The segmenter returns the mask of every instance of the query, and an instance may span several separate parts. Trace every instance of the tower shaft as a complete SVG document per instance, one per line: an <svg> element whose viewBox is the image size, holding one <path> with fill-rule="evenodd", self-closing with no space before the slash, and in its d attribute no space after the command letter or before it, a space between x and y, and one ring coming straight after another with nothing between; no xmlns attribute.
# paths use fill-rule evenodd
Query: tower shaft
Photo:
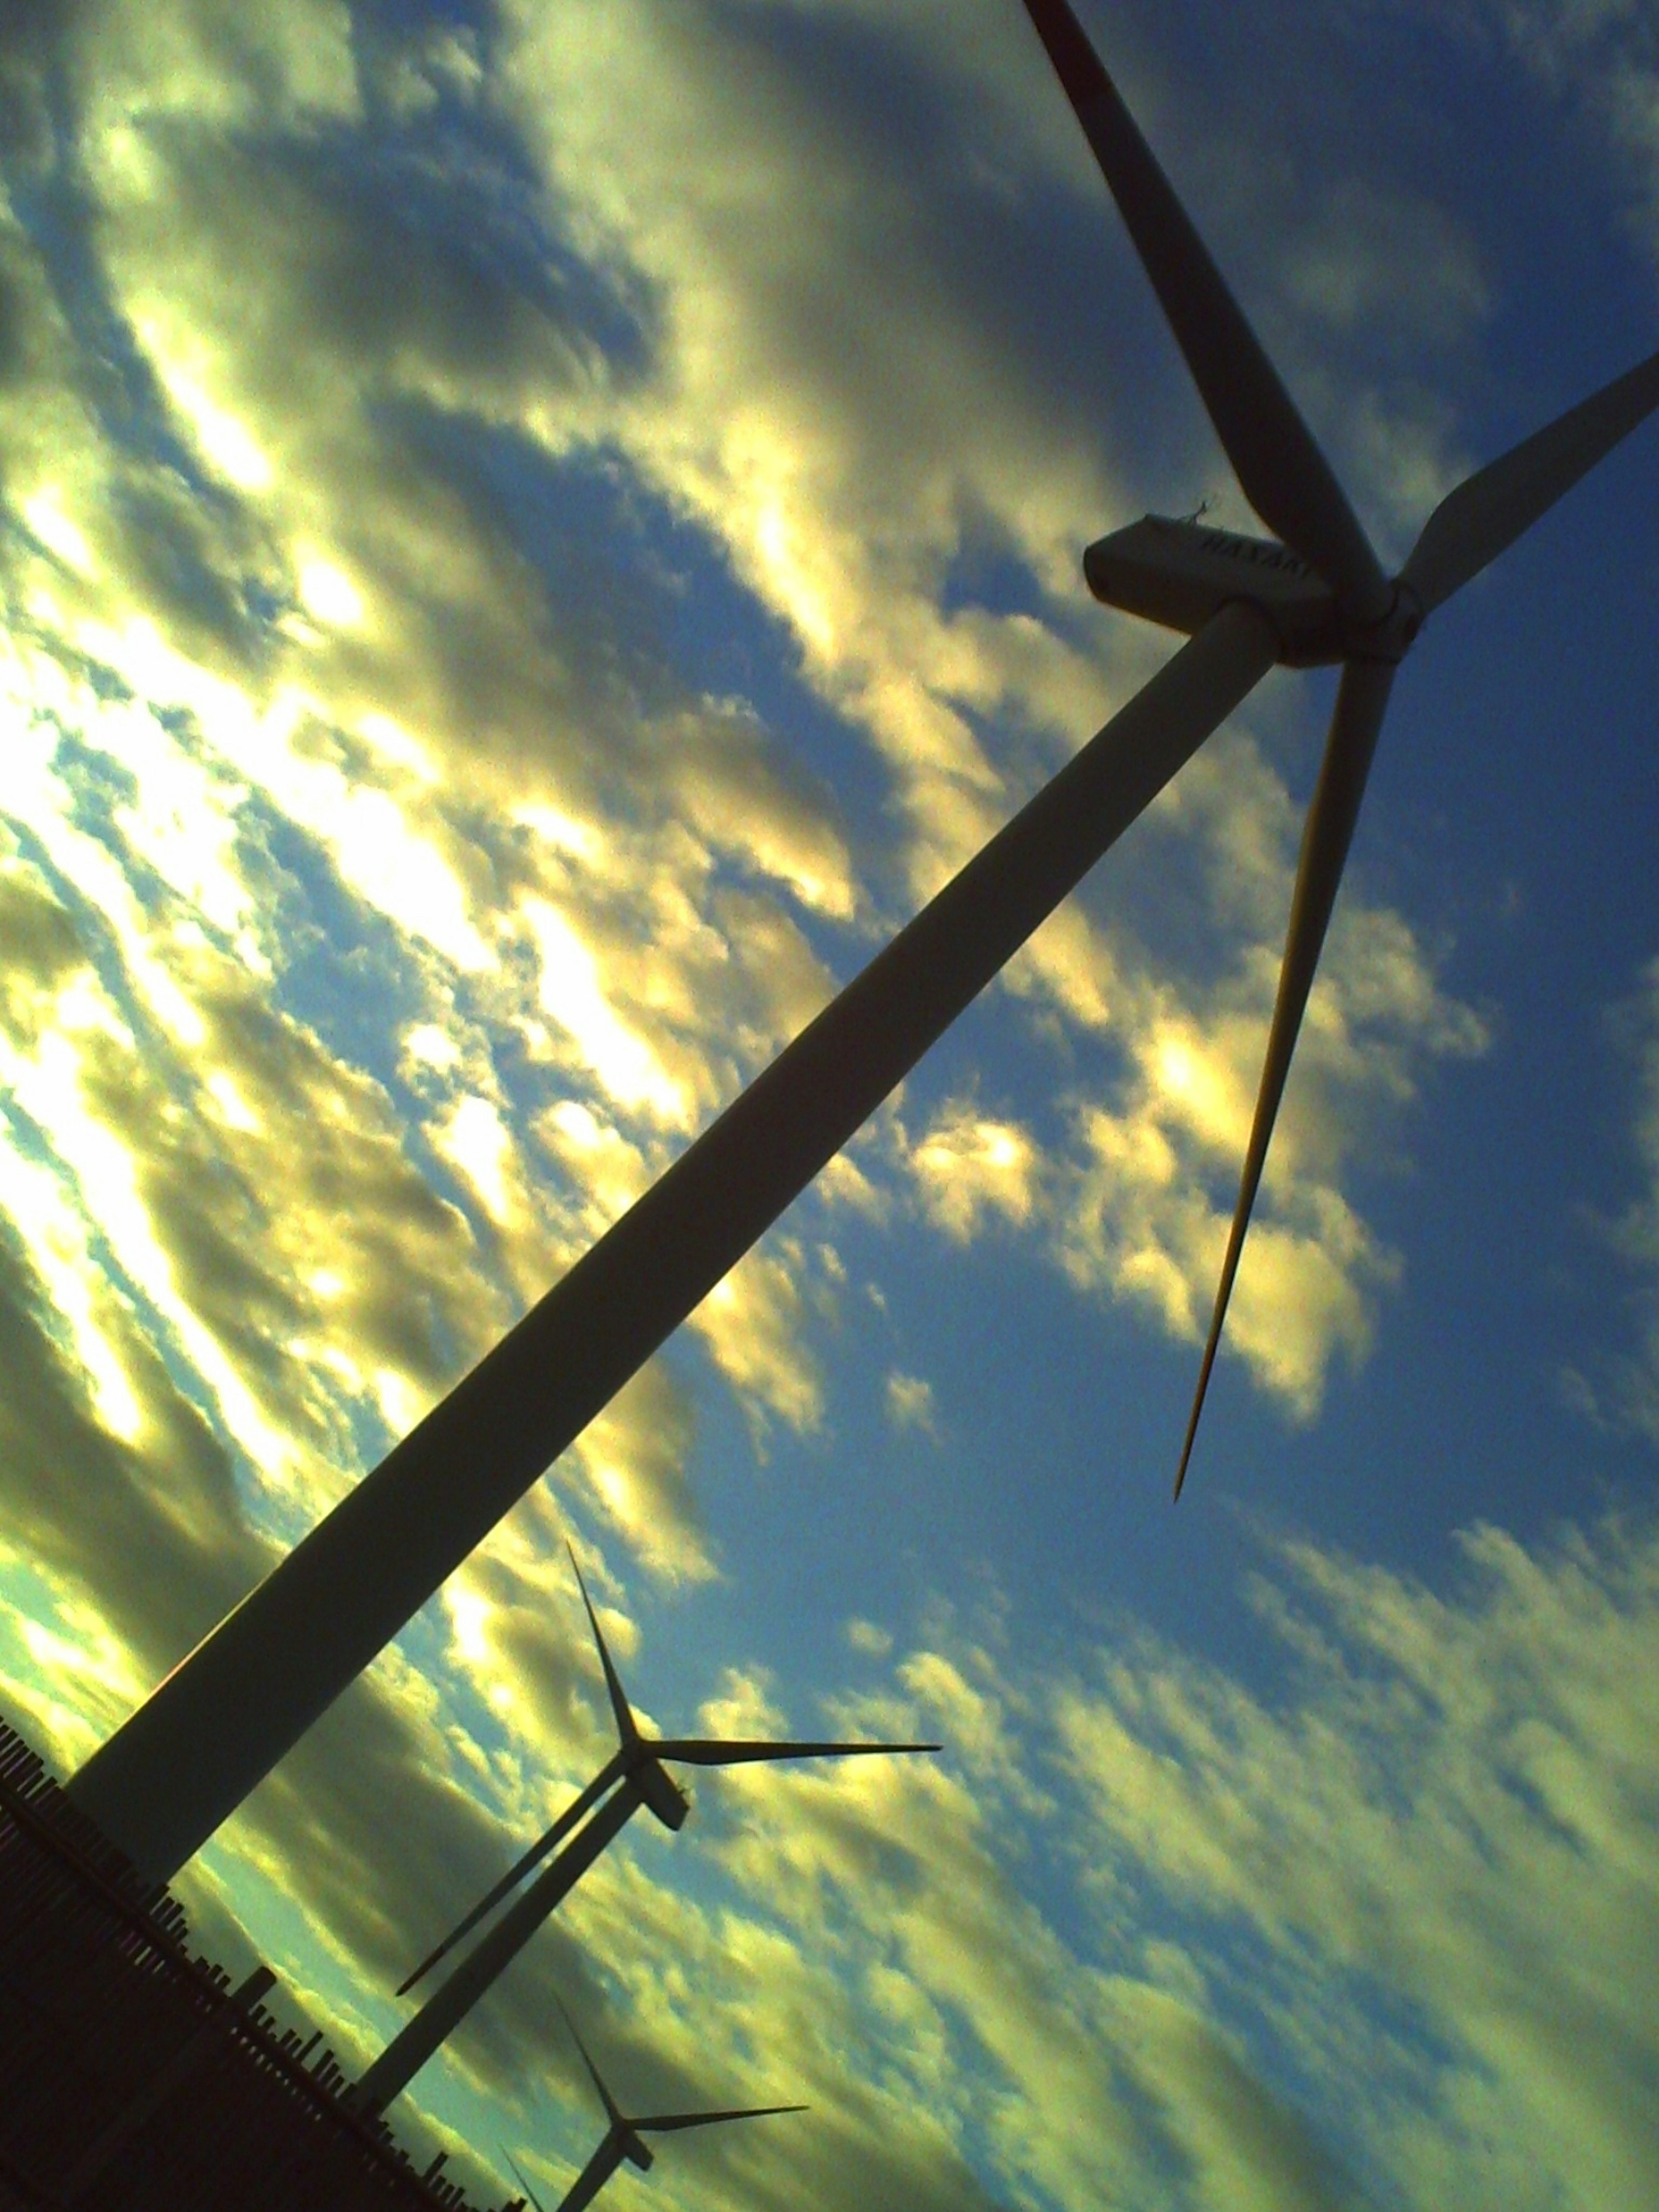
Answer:
<svg viewBox="0 0 1659 2212"><path fill-rule="evenodd" d="M620 1790L541 1873L436 1990L361 2077L357 2086L359 2097L381 2110L398 2096L490 1987L644 1801L629 1781Z"/></svg>

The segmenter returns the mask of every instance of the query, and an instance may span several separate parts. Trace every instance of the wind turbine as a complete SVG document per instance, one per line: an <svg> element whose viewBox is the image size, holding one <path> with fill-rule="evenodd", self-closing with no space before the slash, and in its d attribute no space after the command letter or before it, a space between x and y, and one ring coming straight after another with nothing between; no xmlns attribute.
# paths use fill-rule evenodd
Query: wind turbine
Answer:
<svg viewBox="0 0 1659 2212"><path fill-rule="evenodd" d="M875 1755L896 1756L937 1753L940 1744L647 1738L641 1734L610 1652L573 1550L566 1545L596 1645L619 1739L617 1750L560 1815L399 1986L398 1995L405 1994L517 1886L619 1780L628 1805L620 1818L611 1809L606 1842L642 1804L671 1832L682 1827L690 1810L688 1798L665 1770L664 1762L709 1767Z"/></svg>
<svg viewBox="0 0 1659 2212"><path fill-rule="evenodd" d="M1174 1489L1180 1497L1274 1125L1396 670L1427 617L1510 545L1659 404L1657 353L1461 484L1432 512L1400 575L1387 579L1336 478L1066 1L1025 0L1025 6L1092 149L1247 499L1277 538L1267 541L1152 516L1090 547L1084 560L1089 586L1101 600L1191 634L1200 630L1229 600L1243 598L1264 611L1279 636L1280 660L1295 666L1340 663L1342 673L1320 775L1304 830L1281 972L1250 1137Z"/></svg>
<svg viewBox="0 0 1659 2212"><path fill-rule="evenodd" d="M805 2111L805 2104L641 2117L624 2115L610 2091L567 2010L560 2007L611 2122L605 2136L554 2212L578 2212L591 2201L624 2159L646 2172L654 2164L654 2154L641 2138L645 2134L673 2132L715 2124ZM535 2212L545 2211L515 2160L503 2151Z"/></svg>
<svg viewBox="0 0 1659 2212"><path fill-rule="evenodd" d="M420 1423L222 1621L78 1770L66 1794L151 1881L172 1877L799 1195L1274 664L1344 663L1336 714L1304 838L1285 964L1255 1119L1181 1466L1183 1475L1292 1051L1345 859L1394 669L1425 616L1494 558L1659 402L1659 354L1463 485L1435 511L1401 578L1386 580L1332 472L1063 0L1025 0L1124 216L1246 494L1277 542L1150 518L1090 549L1085 568L1097 595L1191 634L1178 652L842 990Z"/></svg>
<svg viewBox="0 0 1659 2212"><path fill-rule="evenodd" d="M642 1804L671 1831L682 1827L690 1810L688 1799L666 1771L663 1762L710 1766L825 1758L935 1753L939 1745L647 1738L639 1730L572 1550L571 1562L598 1649L619 1737L618 1750L558 1818L401 1984L398 1995L407 1992L523 1880L616 1784L616 1793L522 1893L384 2049L356 2083L357 2099L380 2110L405 2087Z"/></svg>

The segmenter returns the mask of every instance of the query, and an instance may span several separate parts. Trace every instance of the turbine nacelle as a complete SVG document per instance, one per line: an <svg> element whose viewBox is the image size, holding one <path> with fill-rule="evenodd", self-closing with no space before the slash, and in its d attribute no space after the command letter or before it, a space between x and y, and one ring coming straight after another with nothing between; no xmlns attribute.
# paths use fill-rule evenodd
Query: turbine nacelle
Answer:
<svg viewBox="0 0 1659 2212"><path fill-rule="evenodd" d="M624 1753L623 1773L647 1808L659 1822L672 1832L683 1827L690 1810L690 1801L666 1771L648 1744L641 1741Z"/></svg>
<svg viewBox="0 0 1659 2212"><path fill-rule="evenodd" d="M616 2127L615 2140L623 2157L641 2171L649 2170L654 2163L655 2154L632 2125L625 2122Z"/></svg>
<svg viewBox="0 0 1659 2212"><path fill-rule="evenodd" d="M1091 544L1082 556L1085 576L1092 595L1103 604L1188 635L1194 635L1229 602L1245 598L1266 613L1279 639L1281 661L1297 666L1327 665L1342 658L1341 623L1335 595L1307 561L1278 541L1250 537L1200 522L1149 515Z"/></svg>
<svg viewBox="0 0 1659 2212"><path fill-rule="evenodd" d="M1410 647L1425 617L1420 603L1407 584L1392 585L1389 607L1380 621L1361 623L1345 615L1333 590L1304 557L1277 540L1258 538L1189 520L1150 515L1089 545L1083 557L1084 571L1091 592L1102 603L1189 635L1198 632L1228 603L1243 599L1266 614L1279 638L1280 663L1295 668L1334 665L1354 657L1396 662Z"/></svg>

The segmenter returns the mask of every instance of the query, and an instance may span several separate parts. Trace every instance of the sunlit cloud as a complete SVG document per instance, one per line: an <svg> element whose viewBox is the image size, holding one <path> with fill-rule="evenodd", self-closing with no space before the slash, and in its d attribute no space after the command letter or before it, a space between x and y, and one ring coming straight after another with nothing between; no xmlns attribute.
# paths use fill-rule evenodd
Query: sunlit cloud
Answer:
<svg viewBox="0 0 1659 2212"><path fill-rule="evenodd" d="M969 1242L987 1214L1000 1214L1018 1226L1029 1221L1037 1201L1038 1158L1028 1133L1016 1123L982 1115L969 1102L947 1106L915 1150L910 1164L920 1183L923 1209L952 1239Z"/></svg>
<svg viewBox="0 0 1659 2212"><path fill-rule="evenodd" d="M1291 2021L1294 1986L1321 1960L1341 2032L1326 2055L1310 2037L1300 2061L1320 2074L1372 2085L1362 2121L1414 2201L1455 2186L1463 2202L1499 2202L1517 2185L1528 2202L1637 2203L1651 2183L1650 2026L1630 1978L1653 1934L1630 1851L1650 1779L1641 1770L1638 1651L1655 1631L1652 1534L1612 1526L1540 1559L1492 1530L1467 1540L1467 1583L1452 1600L1297 1545L1285 1554L1299 1585L1262 1594L1308 1668L1302 1696L1275 1711L1218 1676L1150 1650L1063 1701L1060 1722L1102 1829L1197 1911L1239 1923L1260 1953L1266 2002ZM1436 2060L1395 2024L1403 2006L1426 2027Z"/></svg>
<svg viewBox="0 0 1659 2212"><path fill-rule="evenodd" d="M803 1323L814 1295L832 1295L798 1242L786 1238L751 1253L715 1287L691 1317L690 1324L704 1340L719 1369L762 1420L770 1415L800 1433L816 1429L823 1416L823 1386L817 1362L807 1346Z"/></svg>
<svg viewBox="0 0 1659 2212"><path fill-rule="evenodd" d="M938 1438L938 1431L933 1388L927 1379L894 1370L888 1374L883 1389L888 1417L893 1426L901 1431L913 1431Z"/></svg>
<svg viewBox="0 0 1659 2212"><path fill-rule="evenodd" d="M1033 213L1098 185L1015 9L848 1L507 7L485 28L370 24L316 3L234 24L208 6L45 20L16 68L17 161L39 185L57 131L77 276L22 221L1 216L0 1326L9 1537L0 1568L0 1671L13 1702L67 1765L106 1731L1146 675L1165 647L1082 605L1076 549L1109 520L1184 496L1203 465L1196 412L1165 461L1123 435L1097 369L1058 367L1035 335L1083 310ZM700 1779L696 1820L673 1844L641 1822L434 2070L522 2115L550 2188L593 2121L556 1990L644 2095L806 2098L810 2128L695 2147L653 2179L673 2208L1649 2201L1651 2046L1640 1814L1651 1805L1650 1544L1639 1530L1552 1553L1471 1540L1474 1581L1439 1597L1306 1546L1279 1560L1262 1605L1307 1668L1280 1705L1127 1628L1087 1677L1021 1673L988 1639L855 1620L836 1645L860 1692L790 1714L759 1658L737 1658L705 1711L757 1727L927 1729L949 1740L939 1765ZM1201 1326L1249 1122L1298 836L1302 709L1276 679L1011 970L994 1020L1015 1024L1024 1065L1006 1087L923 1073L693 1317L693 1351L645 1369L249 1807L198 1876L202 1895L266 1917L295 1989L365 2053L398 2017L387 1989L593 1768L611 1726L560 1540L574 1534L611 1635L666 1711L652 1626L718 1594L723 1547L699 1493L702 1445L735 1405L757 1451L826 1448L852 1395L841 1342L908 1237L947 1265L976 1239L1023 1239L1088 1299L1109 1298L1190 1340ZM1484 1048L1485 1020L1443 981L1449 948L1367 887L1362 861L1334 932L1233 1310L1229 1344L1256 1382L1310 1417L1332 1373L1361 1359L1407 1265L1365 1218L1376 1158L1410 1146L1413 1104L1436 1065ZM1385 369L1362 389L1313 358L1325 343L1455 349L1492 310L1493 280L1468 237L1430 205L1340 178L1291 222L1262 222L1270 313L1297 319L1310 398L1336 424L1344 468L1396 536L1462 465L1461 426ZM950 1439L925 1351L885 1340L868 1393L896 1454ZM1631 11L1515 8L1609 105ZM1641 1193L1620 1238L1640 1270L1656 1265L1650 1038L1641 1042ZM1647 75L1623 75L1621 142L1646 161ZM1620 1416L1659 1430L1644 1353ZM844 88L881 82L905 128Z"/></svg>
<svg viewBox="0 0 1659 2212"><path fill-rule="evenodd" d="M541 966L541 997L544 1008L571 1038L583 1060L617 1105L683 1129L691 1119L691 1103L683 1085L672 1078L649 1045L616 1010L601 983L599 964L563 916L543 903L526 908L526 917L538 939Z"/></svg>

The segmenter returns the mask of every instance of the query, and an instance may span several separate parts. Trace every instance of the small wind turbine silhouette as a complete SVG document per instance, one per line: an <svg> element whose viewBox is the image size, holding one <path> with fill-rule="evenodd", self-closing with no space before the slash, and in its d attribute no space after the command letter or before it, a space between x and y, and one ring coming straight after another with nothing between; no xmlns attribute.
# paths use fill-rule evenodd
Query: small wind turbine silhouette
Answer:
<svg viewBox="0 0 1659 2212"><path fill-rule="evenodd" d="M665 1769L664 1762L711 1767L815 1759L910 1755L939 1751L939 1744L646 1738L641 1732L617 1671L574 1553L566 1544L597 1647L619 1739L618 1749L574 1801L399 1986L398 1996L411 1989L537 1866L617 1783L622 1782L626 1810L616 1800L607 1811L605 1842L643 1804L670 1830L678 1832L690 1814L689 1800Z"/></svg>
<svg viewBox="0 0 1659 2212"><path fill-rule="evenodd" d="M1180 1497L1272 1134L1397 665L1429 614L1498 556L1659 404L1657 353L1458 486L1431 514L1400 575L1387 579L1336 478L1065 0L1025 0L1025 5L1097 159L1247 499L1282 544L1152 517L1089 548L1084 566L1099 599L1191 634L1231 600L1248 599L1268 616L1287 665L1342 664L1338 697L1299 856L1283 964L1241 1184L1174 1488Z"/></svg>
<svg viewBox="0 0 1659 2212"><path fill-rule="evenodd" d="M580 2212L625 2159L644 2172L654 2163L654 2154L641 2138L647 2134L671 2132L807 2110L803 2104L641 2117L627 2116L617 2104L564 2005L559 2006L609 2118L608 2131L555 2212ZM504 2154L536 2212L546 2212L520 2167L503 2145Z"/></svg>
<svg viewBox="0 0 1659 2212"><path fill-rule="evenodd" d="M939 1745L646 1738L641 1733L612 1662L573 1553L572 1564L599 1650L620 1739L619 1750L566 1810L401 1985L404 1995L500 1903L615 1784L615 1793L527 1886L380 2052L356 2084L355 2095L367 2108L383 2109L403 2091L643 1803L671 1830L682 1826L690 1809L688 1800L664 1769L662 1761L714 1766L764 1761L932 1753Z"/></svg>

